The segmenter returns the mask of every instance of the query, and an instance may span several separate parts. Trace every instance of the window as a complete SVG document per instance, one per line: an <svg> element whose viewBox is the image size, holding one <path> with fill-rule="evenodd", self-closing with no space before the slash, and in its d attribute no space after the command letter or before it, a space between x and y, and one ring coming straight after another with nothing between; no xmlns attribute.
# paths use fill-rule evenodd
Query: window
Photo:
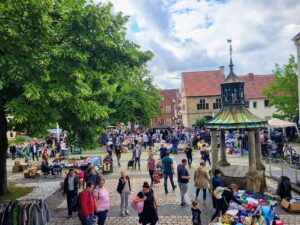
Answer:
<svg viewBox="0 0 300 225"><path fill-rule="evenodd" d="M217 102L213 103L213 109L220 109L221 107L221 99L220 98L216 99L216 101Z"/></svg>
<svg viewBox="0 0 300 225"><path fill-rule="evenodd" d="M245 107L248 108L249 108L249 101L245 101Z"/></svg>
<svg viewBox="0 0 300 225"><path fill-rule="evenodd" d="M10 138L13 138L13 132L10 132Z"/></svg>
<svg viewBox="0 0 300 225"><path fill-rule="evenodd" d="M163 117L160 121L160 124L164 124L164 120Z"/></svg>
<svg viewBox="0 0 300 225"><path fill-rule="evenodd" d="M269 107L269 100L264 100L264 105L265 107Z"/></svg>
<svg viewBox="0 0 300 225"><path fill-rule="evenodd" d="M170 105L166 105L165 110L166 113L171 113L171 106Z"/></svg>
<svg viewBox="0 0 300 225"><path fill-rule="evenodd" d="M255 100L253 103L253 108L257 108L257 102Z"/></svg>
<svg viewBox="0 0 300 225"><path fill-rule="evenodd" d="M205 99L200 99L199 104L197 104L197 110L202 110L209 109L209 104L207 103L205 103Z"/></svg>
<svg viewBox="0 0 300 225"><path fill-rule="evenodd" d="M164 101L164 95L161 95L161 100Z"/></svg>
<svg viewBox="0 0 300 225"><path fill-rule="evenodd" d="M171 123L171 118L167 117L166 120L166 125L169 125L170 127Z"/></svg>
<svg viewBox="0 0 300 225"><path fill-rule="evenodd" d="M185 105L183 103L182 110L185 111Z"/></svg>

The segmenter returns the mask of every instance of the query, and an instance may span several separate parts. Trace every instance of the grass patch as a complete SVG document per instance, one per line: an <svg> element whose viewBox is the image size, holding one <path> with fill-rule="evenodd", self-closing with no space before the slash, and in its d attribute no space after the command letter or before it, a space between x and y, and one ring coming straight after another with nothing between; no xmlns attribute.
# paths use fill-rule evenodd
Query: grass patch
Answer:
<svg viewBox="0 0 300 225"><path fill-rule="evenodd" d="M34 187L15 187L15 185L9 185L8 187L8 191L7 195L3 196L0 196L0 201L7 200L15 200L19 198L32 192L33 188Z"/></svg>

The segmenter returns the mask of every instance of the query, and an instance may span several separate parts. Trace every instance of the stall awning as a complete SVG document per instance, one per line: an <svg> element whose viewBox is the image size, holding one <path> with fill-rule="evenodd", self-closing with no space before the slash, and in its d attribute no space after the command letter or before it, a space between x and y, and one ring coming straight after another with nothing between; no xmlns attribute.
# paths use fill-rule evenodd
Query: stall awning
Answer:
<svg viewBox="0 0 300 225"><path fill-rule="evenodd" d="M299 136L299 133L298 128L296 123L291 122L283 120L276 118L274 118L270 120L269 119L268 123L271 129L272 128L280 128L293 127L297 128L296 129Z"/></svg>

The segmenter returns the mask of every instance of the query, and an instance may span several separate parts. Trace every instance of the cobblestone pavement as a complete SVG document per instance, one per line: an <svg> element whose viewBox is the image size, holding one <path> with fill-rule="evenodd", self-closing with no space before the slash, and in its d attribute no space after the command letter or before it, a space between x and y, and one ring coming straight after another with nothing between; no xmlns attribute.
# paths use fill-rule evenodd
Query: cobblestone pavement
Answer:
<svg viewBox="0 0 300 225"><path fill-rule="evenodd" d="M141 186L144 181L150 181L149 176L146 170L146 164L147 152L143 152L141 162L141 171L132 169L127 169L127 163L130 158L132 153L122 154L121 167L114 165L114 174L104 175L106 186L110 193L110 208L106 225L125 225L138 224L137 213L130 208L130 216L124 217L119 217L120 210L119 209L120 199L116 189L119 176L121 170L125 170L131 178L133 188L132 193L136 193L141 190ZM8 159L9 163L8 174L9 181L28 186L36 186L37 188L27 197L47 199L48 205L51 210L52 219L49 225L74 224L79 224L78 218L74 215L71 219L66 220L67 211L66 200L59 189L59 183L64 179L45 179L41 178L37 179L24 179L22 173L12 174L11 169L12 161ZM170 191L168 195L165 195L163 189L163 182L161 179L161 183L154 186L154 191L158 204L159 224L163 225L180 224L191 224L191 200L193 200L195 195L195 188L193 182L189 182L188 193L186 197L187 206L181 208L179 192L177 188L174 192ZM202 203L202 193L200 193L199 200L202 211L202 224L208 224L214 211L210 200L211 196L208 193L206 206ZM286 225L293 225L300 224L300 216L296 214L292 214L284 211L279 205L276 210ZM228 161L233 164L243 165L248 164L248 156L228 155ZM194 155L194 159L192 167L189 171L192 176L195 169L199 166L200 158L197 151ZM277 186L277 182L270 179L267 179L269 192L274 192ZM184 156L182 153L176 156L172 156L175 161L179 163ZM175 184L177 182L176 175L174 177ZM171 188L169 183L169 189Z"/></svg>

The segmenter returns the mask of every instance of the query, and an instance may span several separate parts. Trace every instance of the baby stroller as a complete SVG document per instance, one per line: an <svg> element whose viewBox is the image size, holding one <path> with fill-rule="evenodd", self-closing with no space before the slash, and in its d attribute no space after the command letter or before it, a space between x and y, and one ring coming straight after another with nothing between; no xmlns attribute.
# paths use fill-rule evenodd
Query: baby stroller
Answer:
<svg viewBox="0 0 300 225"><path fill-rule="evenodd" d="M108 155L104 158L103 163L103 174L106 174L113 173L113 161L112 157L111 157Z"/></svg>

